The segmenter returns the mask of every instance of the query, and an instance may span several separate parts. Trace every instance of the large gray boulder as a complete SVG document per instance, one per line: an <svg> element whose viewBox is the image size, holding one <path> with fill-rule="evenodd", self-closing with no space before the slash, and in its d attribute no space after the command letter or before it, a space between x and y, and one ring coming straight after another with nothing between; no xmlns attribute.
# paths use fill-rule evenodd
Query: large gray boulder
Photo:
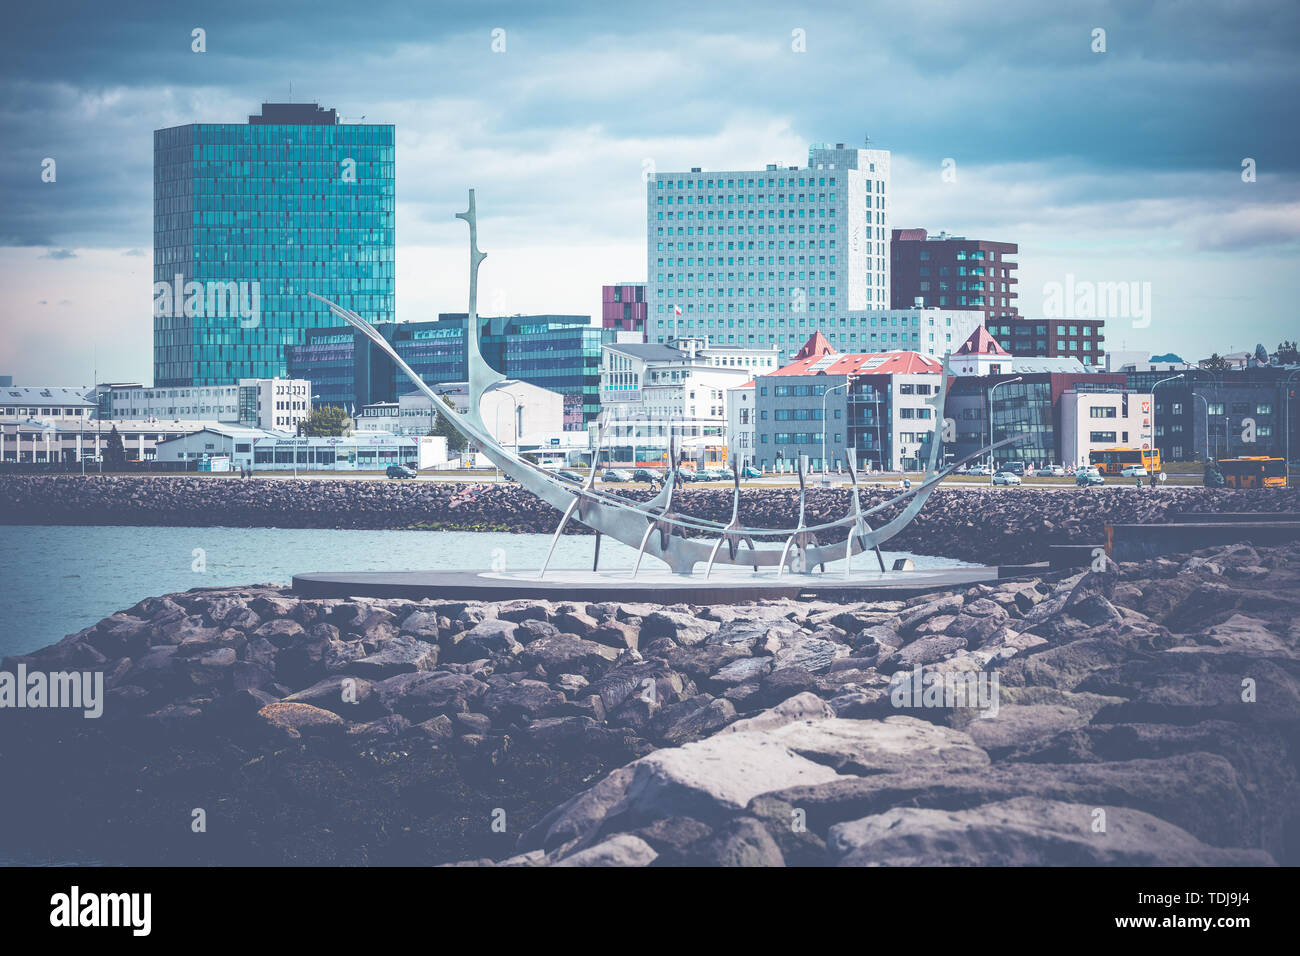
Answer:
<svg viewBox="0 0 1300 956"><path fill-rule="evenodd" d="M649 865L659 856L650 845L635 835L623 833L616 835L601 843L576 852L559 860L554 865L564 867L593 866L598 867L640 867Z"/></svg>
<svg viewBox="0 0 1300 956"><path fill-rule="evenodd" d="M722 729L719 733L759 732L779 728L794 722L827 719L835 716L835 711L824 701L814 693L804 692L788 699L751 717L737 721Z"/></svg>
<svg viewBox="0 0 1300 956"><path fill-rule="evenodd" d="M641 624L640 639L642 645L661 637L668 637L681 646L693 646L701 643L718 630L719 626L718 622L704 619L685 613L664 610L654 612L645 617Z"/></svg>
<svg viewBox="0 0 1300 956"><path fill-rule="evenodd" d="M398 674L419 671L431 671L437 666L439 647L411 636L399 636L385 642L380 650L375 653L352 661L350 670L359 675L378 680Z"/></svg>
<svg viewBox="0 0 1300 956"><path fill-rule="evenodd" d="M966 733L907 716L894 716L881 720L855 720L832 718L799 721L765 731L764 738L782 745L792 752L845 773L864 774L899 772L921 765L956 770L982 769L989 765L989 757Z"/></svg>
<svg viewBox="0 0 1300 956"><path fill-rule="evenodd" d="M954 772L928 764L893 773L842 777L829 783L761 795L747 809L761 818L787 826L794 808L802 809L809 829L824 835L833 825L902 806L941 810L962 810L1025 796L1103 807L1126 807L1148 813L1181 827L1209 845L1274 848L1280 845L1275 829L1275 806L1251 800L1243 791L1242 778L1225 758L1207 753L1185 753L1161 758L1084 764L1003 763L979 770Z"/></svg>
<svg viewBox="0 0 1300 956"><path fill-rule="evenodd" d="M957 865L966 866L1263 866L1275 864L1263 850L1222 849L1206 845L1182 829L1143 812L1119 807L1101 808L1086 804L1023 797L966 810L954 811L902 807L832 827L826 844L832 861L841 866Z"/></svg>
<svg viewBox="0 0 1300 956"><path fill-rule="evenodd" d="M719 820L744 807L753 797L769 791L835 779L837 771L798 754L765 734L749 733L718 736L677 748L658 751L633 763L635 771L620 805L610 815L626 817L632 826L668 816L685 816L706 822Z"/></svg>

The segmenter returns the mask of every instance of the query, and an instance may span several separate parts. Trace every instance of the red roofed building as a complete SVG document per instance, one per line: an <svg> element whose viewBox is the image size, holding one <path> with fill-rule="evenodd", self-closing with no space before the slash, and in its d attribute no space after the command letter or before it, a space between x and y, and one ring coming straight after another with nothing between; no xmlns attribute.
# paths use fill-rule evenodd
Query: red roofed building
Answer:
<svg viewBox="0 0 1300 956"><path fill-rule="evenodd" d="M842 354L833 351L797 360L769 374L779 376L810 374L812 369L831 375L886 374L938 374L942 368L942 360L910 351L857 354Z"/></svg>
<svg viewBox="0 0 1300 956"><path fill-rule="evenodd" d="M836 351L820 332L815 332L800 349L793 358L794 361L818 357Z"/></svg>
<svg viewBox="0 0 1300 956"><path fill-rule="evenodd" d="M791 471L801 455L807 456L811 471L836 470L850 454L859 469L874 471L922 470L939 416L929 401L939 390L942 360L910 350L861 354L836 352L819 333L813 334L789 365L756 378L755 408L757 415L753 461L763 470Z"/></svg>
<svg viewBox="0 0 1300 956"><path fill-rule="evenodd" d="M1012 357L982 325L953 353L950 365L955 376L971 376L995 375L1012 370Z"/></svg>

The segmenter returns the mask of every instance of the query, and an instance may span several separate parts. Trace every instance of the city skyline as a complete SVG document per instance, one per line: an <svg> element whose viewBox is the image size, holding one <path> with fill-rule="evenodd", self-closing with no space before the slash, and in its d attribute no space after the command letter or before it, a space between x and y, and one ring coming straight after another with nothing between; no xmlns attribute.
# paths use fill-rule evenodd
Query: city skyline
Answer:
<svg viewBox="0 0 1300 956"><path fill-rule="evenodd" d="M517 10L417 12L380 2L363 12L320 6L292 30L266 30L251 3L217 11L154 13L135 3L108 12L76 3L14 12L4 45L10 106L0 123L6 142L0 275L6 284L0 370L19 381L76 384L100 380L151 380L152 130L191 123L238 123L268 100L303 100L338 109L344 120L396 126L397 321L422 321L462 307L465 291L457 213L470 186L478 188L484 262L481 313L599 313L601 285L645 278L645 170L761 169L768 163L803 166L811 142L869 143L893 153L891 225L1019 244L1020 314L1040 317L1049 283L1150 282L1150 318L1108 322L1109 348L1184 352L1187 359L1294 338L1300 198L1292 104L1277 99L1298 71L1284 47L1296 29L1296 11L1260 4L1188 18L1173 10L1130 11L1115 3L1048 10L1012 4L1023 28L1012 38L982 24L979 8L937 2L880 12L828 3L811 12L748 4L743 14L662 6L635 33L594 4L556 11ZM57 162L56 182L41 182L44 159ZM203 29L205 52L193 52L192 30ZM1094 52L1096 28L1105 30L1105 52ZM1242 179L1245 159L1254 160L1254 182Z"/></svg>

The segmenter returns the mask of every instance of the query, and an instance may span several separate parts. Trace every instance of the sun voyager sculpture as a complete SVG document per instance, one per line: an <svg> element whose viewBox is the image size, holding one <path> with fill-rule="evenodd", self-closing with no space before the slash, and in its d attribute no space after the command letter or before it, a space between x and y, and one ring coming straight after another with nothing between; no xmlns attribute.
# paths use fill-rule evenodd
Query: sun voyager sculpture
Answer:
<svg viewBox="0 0 1300 956"><path fill-rule="evenodd" d="M669 435L669 463L661 489L650 501L640 502L596 487L595 480L609 418L601 415L589 476L579 486L507 451L487 430L479 412L484 391L507 379L482 357L477 309L479 268L486 256L478 247L475 191L470 189L467 211L455 215L468 223L470 255L467 350L469 402L464 414L453 414L372 325L355 313L311 292L336 316L358 330L387 355L456 430L507 475L562 514L541 568L526 575L534 580L545 579L556 544L571 521L595 531L595 572L601 537L606 535L637 550L630 578L639 575L644 556L661 559L675 575L692 576L701 564L706 581L719 566L763 572L778 579L801 575L825 577L827 563L844 560L843 577L854 578L853 557L871 549L876 555L882 575L885 571L880 546L901 532L916 516L941 480L960 466L1023 438L1019 435L991 444L940 470L938 466L940 440L931 440L924 477L887 501L864 510L860 498L857 472L850 455L845 462L852 497L845 516L811 525L807 523L806 455L798 460L799 503L797 524L786 528L748 527L739 521L741 494L739 468L734 471L731 519L724 523L683 514L676 509L680 479L677 435ZM946 353L939 389L926 401L934 408L933 421L942 422L949 381L949 358ZM869 519L902 503L902 511L875 529Z"/></svg>

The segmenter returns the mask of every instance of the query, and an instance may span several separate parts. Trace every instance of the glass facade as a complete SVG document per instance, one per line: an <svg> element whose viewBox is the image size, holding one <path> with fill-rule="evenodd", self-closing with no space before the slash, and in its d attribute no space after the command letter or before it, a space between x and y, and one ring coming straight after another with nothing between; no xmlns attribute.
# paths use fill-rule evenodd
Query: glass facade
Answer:
<svg viewBox="0 0 1300 956"><path fill-rule="evenodd" d="M1029 437L1019 443L1001 448L995 454L996 462L1023 461L1037 467L1055 462L1055 439L1053 427L1054 420L1050 382L1036 382L1020 383L1010 382L996 386L991 404L993 443L1015 435L1026 433Z"/></svg>
<svg viewBox="0 0 1300 956"><path fill-rule="evenodd" d="M581 430L598 416L600 409L599 392L602 344L614 341L615 331L558 322L544 322L536 324L521 325L504 336L503 372L507 375L564 395L564 430Z"/></svg>
<svg viewBox="0 0 1300 956"><path fill-rule="evenodd" d="M394 126L338 124L333 113L312 106L269 104L248 124L194 124L154 131L154 381L157 386L229 384L243 377L287 377L289 347L306 344L307 330L337 325L326 308L306 295L313 291L375 322L392 322L394 314ZM241 303L256 305L254 315L213 308L212 287L229 288L228 283L240 284ZM198 283L197 307L179 305L180 296L191 297L191 283ZM171 302L159 302L159 282L169 285Z"/></svg>
<svg viewBox="0 0 1300 956"><path fill-rule="evenodd" d="M357 349L356 337L351 329L341 328L308 331L305 344L289 346L287 350L287 363L291 377L306 379L312 383L313 400L315 405L330 405L348 409L356 405L355 368Z"/></svg>
<svg viewBox="0 0 1300 956"><path fill-rule="evenodd" d="M409 326L398 326L393 344L399 354L426 383L432 385L467 381L467 351L466 334L467 322L463 319L447 319L432 323L416 323ZM484 353L489 364L495 364L491 355ZM403 380L399 390L407 391Z"/></svg>
<svg viewBox="0 0 1300 956"><path fill-rule="evenodd" d="M617 332L593 327L587 315L542 315L482 318L480 347L486 363L508 376L564 395L565 430L582 430L599 415L601 345L614 341ZM344 326L308 331L306 344L289 347L289 365L295 377L311 380L319 403L358 409L374 402L396 402L399 394L410 390L386 355ZM467 380L467 315L447 312L434 321L376 325L416 374L431 386Z"/></svg>

